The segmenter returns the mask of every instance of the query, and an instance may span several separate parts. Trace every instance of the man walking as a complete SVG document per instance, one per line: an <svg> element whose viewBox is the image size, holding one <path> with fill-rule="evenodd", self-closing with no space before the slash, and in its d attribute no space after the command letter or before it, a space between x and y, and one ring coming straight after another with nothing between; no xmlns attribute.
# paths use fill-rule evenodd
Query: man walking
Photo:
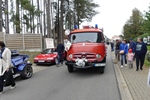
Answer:
<svg viewBox="0 0 150 100"><path fill-rule="evenodd" d="M58 53L58 61L57 65L58 67L61 61L61 64L63 64L63 60L64 54L63 55L65 47L64 46L60 41L57 46L56 50Z"/></svg>
<svg viewBox="0 0 150 100"><path fill-rule="evenodd" d="M140 70L139 69L139 62L140 64L140 69L143 70L143 66L145 58L145 56L147 52L147 47L145 43L143 42L141 38L138 38L137 41L137 43L135 47L135 51L136 63L136 71Z"/></svg>

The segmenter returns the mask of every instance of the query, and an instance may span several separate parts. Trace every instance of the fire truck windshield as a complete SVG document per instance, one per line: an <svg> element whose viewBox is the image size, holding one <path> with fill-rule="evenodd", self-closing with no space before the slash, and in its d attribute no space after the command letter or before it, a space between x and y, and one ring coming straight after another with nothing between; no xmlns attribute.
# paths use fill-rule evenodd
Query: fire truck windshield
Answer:
<svg viewBox="0 0 150 100"><path fill-rule="evenodd" d="M70 35L70 39L71 43L85 42L90 42L101 43L103 39L102 36L102 34L98 32L84 32L80 33L74 33Z"/></svg>

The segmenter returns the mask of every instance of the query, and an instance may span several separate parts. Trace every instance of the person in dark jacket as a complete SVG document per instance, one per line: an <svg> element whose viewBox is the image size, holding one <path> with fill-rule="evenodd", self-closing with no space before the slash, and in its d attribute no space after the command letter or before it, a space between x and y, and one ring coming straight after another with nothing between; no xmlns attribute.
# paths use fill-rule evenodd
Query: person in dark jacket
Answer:
<svg viewBox="0 0 150 100"><path fill-rule="evenodd" d="M135 53L135 46L136 44L132 39L131 37L130 40L129 49L132 49L132 52Z"/></svg>
<svg viewBox="0 0 150 100"><path fill-rule="evenodd" d="M119 55L120 48L120 44L121 44L119 40L117 38L116 42L115 51L115 55L119 62L120 58L120 53Z"/></svg>
<svg viewBox="0 0 150 100"><path fill-rule="evenodd" d="M135 48L135 52L136 62L136 71L140 70L139 69L139 62L140 64L140 69L143 70L143 66L145 58L145 56L147 52L147 47L145 43L141 41L143 40L140 38L138 38L137 41Z"/></svg>
<svg viewBox="0 0 150 100"><path fill-rule="evenodd" d="M114 51L114 44L112 40L111 45L111 51Z"/></svg>
<svg viewBox="0 0 150 100"><path fill-rule="evenodd" d="M61 64L63 64L63 55L65 47L64 46L60 41L57 46L56 50L58 54L58 61L57 65L58 67L61 61Z"/></svg>
<svg viewBox="0 0 150 100"><path fill-rule="evenodd" d="M136 42L133 41L131 37L129 40L130 41L129 48L130 49L132 49L132 52L135 53ZM134 54L133 61L135 60L135 56Z"/></svg>

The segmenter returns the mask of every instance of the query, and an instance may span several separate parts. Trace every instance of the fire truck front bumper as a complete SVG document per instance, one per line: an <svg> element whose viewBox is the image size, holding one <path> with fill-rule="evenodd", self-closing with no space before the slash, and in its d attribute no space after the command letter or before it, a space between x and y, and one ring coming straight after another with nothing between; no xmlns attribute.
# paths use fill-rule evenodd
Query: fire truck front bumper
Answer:
<svg viewBox="0 0 150 100"><path fill-rule="evenodd" d="M86 65L82 66L77 65L75 61L66 61L66 63L64 63L68 66L71 66L75 68L90 68L94 67L105 68L106 64L105 62L100 62L96 61L92 62L85 62L85 64Z"/></svg>

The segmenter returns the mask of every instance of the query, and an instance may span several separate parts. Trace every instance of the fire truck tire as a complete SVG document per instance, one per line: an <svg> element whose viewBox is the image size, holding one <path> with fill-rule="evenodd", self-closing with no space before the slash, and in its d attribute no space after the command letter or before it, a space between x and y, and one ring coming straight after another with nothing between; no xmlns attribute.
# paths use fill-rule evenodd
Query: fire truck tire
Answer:
<svg viewBox="0 0 150 100"><path fill-rule="evenodd" d="M68 65L67 68L68 68L68 72L71 73L73 72L73 67Z"/></svg>
<svg viewBox="0 0 150 100"><path fill-rule="evenodd" d="M104 72L104 68L99 68L100 73L103 74Z"/></svg>

